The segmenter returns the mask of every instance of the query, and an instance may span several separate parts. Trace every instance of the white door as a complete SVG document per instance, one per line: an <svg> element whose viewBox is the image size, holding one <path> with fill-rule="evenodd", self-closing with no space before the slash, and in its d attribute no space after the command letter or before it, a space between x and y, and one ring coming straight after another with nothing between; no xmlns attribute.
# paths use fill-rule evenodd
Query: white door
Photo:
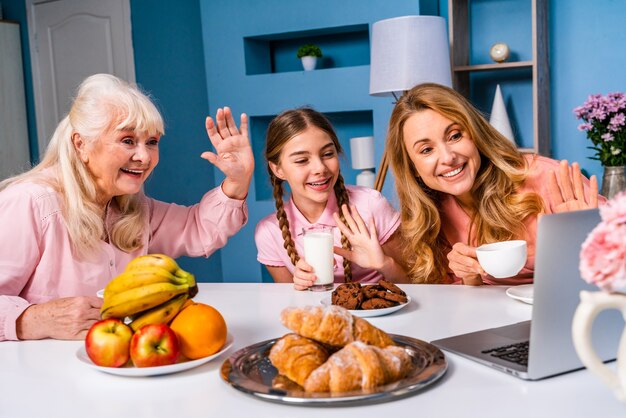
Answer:
<svg viewBox="0 0 626 418"><path fill-rule="evenodd" d="M44 153L46 146L58 123L67 113L77 87L84 78L95 73L109 73L131 82L135 81L130 19L130 0L27 0L28 20L38 138L39 152L40 158Z"/></svg>

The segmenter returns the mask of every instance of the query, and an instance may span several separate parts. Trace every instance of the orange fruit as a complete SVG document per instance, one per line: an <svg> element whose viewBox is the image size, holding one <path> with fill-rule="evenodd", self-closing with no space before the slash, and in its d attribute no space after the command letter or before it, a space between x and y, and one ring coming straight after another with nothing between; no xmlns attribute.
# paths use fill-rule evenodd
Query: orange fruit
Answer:
<svg viewBox="0 0 626 418"><path fill-rule="evenodd" d="M178 337L182 354L189 359L196 359L208 356L217 352L223 347L227 337L227 328L226 323L220 312L211 306L201 303L193 303L180 311L170 324L170 327L174 330Z"/></svg>

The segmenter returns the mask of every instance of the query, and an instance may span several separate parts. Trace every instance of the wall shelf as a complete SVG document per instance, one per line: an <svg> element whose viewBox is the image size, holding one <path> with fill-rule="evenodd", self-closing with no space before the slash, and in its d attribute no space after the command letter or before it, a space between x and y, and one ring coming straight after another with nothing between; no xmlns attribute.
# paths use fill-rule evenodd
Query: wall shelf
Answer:
<svg viewBox="0 0 626 418"><path fill-rule="evenodd" d="M505 70L515 68L533 68L533 61L520 61L518 62L509 62L490 64L468 65L456 66L453 68L453 72L467 72L478 71Z"/></svg>
<svg viewBox="0 0 626 418"><path fill-rule="evenodd" d="M532 112L532 141L525 140L519 147L521 151L538 153L546 156L550 155L549 99L550 95L549 85L547 17L548 9L547 0L520 0L512 5L510 1L506 2L471 0L448 0L449 24L449 34L452 58L454 88L467 98L474 99L472 91L478 81L482 85L477 90L484 94L487 87L493 92L496 86L488 84L487 75L493 81L503 82L509 74L517 90L522 77L530 81ZM513 61L502 63L472 63L470 59L472 48L472 22L480 22L493 43L499 40L495 29L503 29L502 21L492 22L484 22L479 12L495 9L499 6L514 7L525 7L526 3L530 6L531 40L531 60L519 59L516 54L512 54ZM472 4L478 5L477 16L471 16ZM525 120L521 120L520 125L525 126ZM508 16L504 9L501 16ZM486 72L498 72L497 76ZM483 77L477 77L479 72ZM482 50L486 45L481 45Z"/></svg>
<svg viewBox="0 0 626 418"><path fill-rule="evenodd" d="M337 27L253 36L244 37L244 48L246 75L251 75L297 71L304 71L300 61L296 56L298 48L304 44L310 43L317 44L322 50L323 56L318 62L317 69L323 69L369 65L369 27L366 23Z"/></svg>

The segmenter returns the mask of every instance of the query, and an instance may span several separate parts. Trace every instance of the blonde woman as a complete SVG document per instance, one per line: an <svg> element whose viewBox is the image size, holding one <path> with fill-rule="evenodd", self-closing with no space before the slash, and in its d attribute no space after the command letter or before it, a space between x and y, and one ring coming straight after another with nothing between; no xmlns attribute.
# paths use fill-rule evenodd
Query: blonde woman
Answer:
<svg viewBox="0 0 626 418"><path fill-rule="evenodd" d="M101 300L94 295L112 278L121 272L132 258L147 253L164 253L174 257L183 255L208 257L244 225L247 219L246 197L253 170L253 158L247 135L247 117L243 115L238 129L228 108L218 110L216 120L207 117L205 128L217 153L206 152L201 155L222 170L227 175L221 186L209 191L196 206L185 207L149 199L142 192L142 186L159 161L159 143L164 132L162 117L150 99L138 89L111 75L101 74L88 77L81 85L68 115L59 123L41 163L29 171L0 183L0 341L49 338L64 339L82 339L91 325L98 319Z"/></svg>
<svg viewBox="0 0 626 418"><path fill-rule="evenodd" d="M302 229L317 224L335 226L335 261L334 282L376 283L383 277L396 282L406 282L405 268L396 261L400 256L399 236L396 232L400 223L399 215L383 196L375 190L356 186L346 186L340 171L339 157L341 147L332 125L324 115L308 107L285 111L272 120L268 128L265 153L277 211L261 220L256 227L255 238L258 251L257 260L265 265L275 282L293 282L296 290L304 290L311 287L316 278L313 268L301 258L303 246ZM289 185L290 199L284 202L285 184Z"/></svg>
<svg viewBox="0 0 626 418"><path fill-rule="evenodd" d="M520 153L514 144L496 131L465 98L450 88L434 84L423 84L415 87L402 96L393 110L388 131L387 145L401 206L401 231L406 243L404 254L410 265L410 277L417 283L518 284L533 282L536 224L539 214L597 207L599 201L597 180L593 175L590 181L583 177L577 162L570 167L566 161L560 162L536 155ZM524 269L514 278L496 279L484 273L477 260L475 249L481 244L511 239L525 239L528 245L528 258Z"/></svg>

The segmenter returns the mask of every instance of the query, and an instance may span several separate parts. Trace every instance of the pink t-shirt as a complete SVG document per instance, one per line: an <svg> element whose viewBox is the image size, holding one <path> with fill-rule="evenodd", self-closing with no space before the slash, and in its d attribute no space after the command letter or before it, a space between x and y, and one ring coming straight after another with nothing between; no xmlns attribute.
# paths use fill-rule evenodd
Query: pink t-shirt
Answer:
<svg viewBox="0 0 626 418"><path fill-rule="evenodd" d="M553 207L555 203L551 198L548 179L552 171L558 172L560 162L549 158L531 154L525 155L530 168L528 176L520 189L520 193L529 192L536 192L543 200L545 213L553 213ZM448 194L441 202L441 217L442 229L450 245L460 242L468 244L470 223L470 218L460 206L454 197ZM537 217L531 217L525 221L526 231L524 238L527 242L527 263L517 276L509 278L499 279L487 275L482 278L485 283L497 285L519 285L533 282L536 241ZM461 279L450 273L448 283L462 283ZM589 181L585 178L585 192L588 192ZM599 203L603 203L607 200L599 195ZM477 242L470 242L470 246L477 246Z"/></svg>
<svg viewBox="0 0 626 418"><path fill-rule="evenodd" d="M79 296L93 296L125 268L126 264L137 256L149 253L162 253L175 257L183 255L208 257L216 250L224 246L228 238L237 232L247 221L247 204L243 201L230 199L218 187L206 193L198 204L188 207L161 202L142 195L142 200L149 215L146 220L143 237L143 247L131 253L127 253L104 241L100 242L100 250L91 260L77 260L72 253L70 239L62 217L60 196L50 187L33 183L14 184L0 193L0 340L16 340L16 320L28 306L64 297ZM108 210L107 225L120 214L112 205Z"/></svg>
<svg viewBox="0 0 626 418"><path fill-rule="evenodd" d="M374 219L379 240L382 246L396 230L400 223L400 215L378 191L368 188L357 186L346 186L351 204L356 207L364 221L368 224L370 219ZM258 251L257 260L264 265L285 267L293 274L295 267L291 262L287 252L284 247L284 242L275 212L264 218L257 224L255 232L255 240ZM303 255L303 239L301 233L303 228L315 225L310 223L298 209L291 198L285 204L284 208L289 222L290 233L295 244L298 254ZM376 283L383 277L377 270L362 268L352 262L352 278L353 282L370 283ZM331 194L324 211L315 224L337 226L331 214L339 211L335 195ZM344 282L343 258L335 254L335 261L334 282L339 283ZM341 248L341 233L338 228L334 228L334 245Z"/></svg>

